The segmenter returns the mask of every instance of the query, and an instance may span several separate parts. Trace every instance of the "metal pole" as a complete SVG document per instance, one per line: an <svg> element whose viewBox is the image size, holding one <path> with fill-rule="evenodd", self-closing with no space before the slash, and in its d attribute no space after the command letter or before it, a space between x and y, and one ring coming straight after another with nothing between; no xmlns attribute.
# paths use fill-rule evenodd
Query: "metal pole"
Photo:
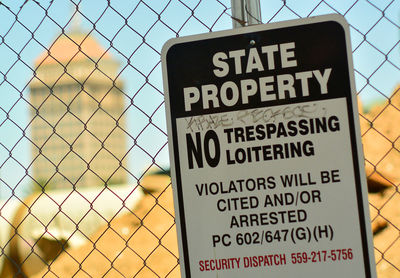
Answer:
<svg viewBox="0 0 400 278"><path fill-rule="evenodd" d="M246 0L246 4L245 8L247 15L247 19L248 25L253 25L260 24L262 23L261 18L260 0Z"/></svg>
<svg viewBox="0 0 400 278"><path fill-rule="evenodd" d="M231 0L232 20L232 24L233 28L238 28L250 25L253 25L262 23L261 18L260 0Z"/></svg>
<svg viewBox="0 0 400 278"><path fill-rule="evenodd" d="M233 28L239 28L245 26L246 26L247 19L246 17L244 5L244 0L231 0L232 21L232 23Z"/></svg>

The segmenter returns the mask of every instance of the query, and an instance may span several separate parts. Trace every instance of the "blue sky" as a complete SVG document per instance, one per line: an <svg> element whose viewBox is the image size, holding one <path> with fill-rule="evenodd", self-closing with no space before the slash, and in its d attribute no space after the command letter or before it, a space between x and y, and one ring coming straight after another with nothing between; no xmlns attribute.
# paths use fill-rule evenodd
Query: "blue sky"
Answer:
<svg viewBox="0 0 400 278"><path fill-rule="evenodd" d="M168 154L162 90L162 79L161 66L159 62L162 45L169 39L175 37L228 29L232 28L231 19L230 0L190 0L184 1L148 0L142 1L110 0L110 6L103 0L84 0L79 2L79 19L81 28L96 38L104 48L108 49L121 64L120 74L126 85L127 102L131 99L143 111L130 107L128 111L128 131L149 154L156 157L156 162L162 166L168 166ZM0 198L8 198L13 187L18 196L24 195L30 182L26 174L32 159L30 155L28 103L29 97L28 84L33 75L33 60L52 43L63 30L68 31L71 27L71 18L79 1L60 0L44 1L7 0L0 3ZM270 0L261 0L262 22L267 23L331 13L342 13L351 25L351 36L357 89L364 104L385 100L400 81L400 1L378 0L369 1L337 0L316 1L312 0L294 1ZM152 158L139 148L134 147L129 156L129 166L133 174L137 176L152 163ZM151 115L153 125L148 122Z"/></svg>

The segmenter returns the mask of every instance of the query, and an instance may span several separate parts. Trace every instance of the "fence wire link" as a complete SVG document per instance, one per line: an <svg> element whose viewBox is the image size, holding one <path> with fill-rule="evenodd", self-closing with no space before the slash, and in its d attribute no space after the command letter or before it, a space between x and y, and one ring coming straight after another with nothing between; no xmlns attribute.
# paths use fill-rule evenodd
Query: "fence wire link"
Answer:
<svg viewBox="0 0 400 278"><path fill-rule="evenodd" d="M232 13L229 0L109 1L76 0L24 1L0 1L0 4L0 138L0 277L178 277L180 273L169 171L160 58L162 45L170 38L231 28ZM399 199L400 131L398 127L400 116L400 94L398 85L400 68L400 4L398 0L386 1L285 1L261 1L262 21L266 23L330 13L341 13L350 23L356 80L359 100L375 98L375 104L360 109L360 118L370 196L370 209L378 277L400 277L400 242Z"/></svg>

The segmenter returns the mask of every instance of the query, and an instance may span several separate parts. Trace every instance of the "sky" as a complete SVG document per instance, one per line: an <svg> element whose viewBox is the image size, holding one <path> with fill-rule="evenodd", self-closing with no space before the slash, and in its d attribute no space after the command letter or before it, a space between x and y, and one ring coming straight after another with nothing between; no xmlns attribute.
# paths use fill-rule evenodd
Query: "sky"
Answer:
<svg viewBox="0 0 400 278"><path fill-rule="evenodd" d="M132 138L128 143L132 147L128 157L128 167L133 174L132 183L152 164L154 156L157 164L165 168L169 166L160 58L161 47L169 38L232 29L230 0L144 0L140 1L136 0L84 0L80 1L58 0L45 1L21 0L0 1L0 199L7 199L11 196L23 198L27 193L31 181L27 175L31 170L29 115L28 111L29 83L33 76L35 58L49 47L64 29L67 33L73 23L71 19L76 10L76 4L79 4L79 16L77 21L83 31L91 35L120 62L120 78L124 81L127 105L133 100L134 105L140 109L130 105L127 113L128 131L140 147L135 146ZM370 1L338 0L305 0L301 1L261 0L261 17L263 23L275 22L325 14L338 13L344 15L350 26L357 93L366 107L376 102L381 102L391 95L394 89L400 82L400 0L374 0Z"/></svg>

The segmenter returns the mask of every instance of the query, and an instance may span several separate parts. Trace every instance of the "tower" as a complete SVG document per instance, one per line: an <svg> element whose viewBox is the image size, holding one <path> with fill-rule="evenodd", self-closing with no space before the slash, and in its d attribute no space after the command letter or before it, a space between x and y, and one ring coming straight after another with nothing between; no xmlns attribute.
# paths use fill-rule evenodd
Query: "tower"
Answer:
<svg viewBox="0 0 400 278"><path fill-rule="evenodd" d="M32 157L32 176L39 184L57 188L91 186L127 182L126 159L127 134L125 130L125 115L124 95L122 91L123 84L117 77L119 64L93 37L82 33L75 27L70 33L62 33L48 49L38 56L35 62L35 75L30 85Z"/></svg>

